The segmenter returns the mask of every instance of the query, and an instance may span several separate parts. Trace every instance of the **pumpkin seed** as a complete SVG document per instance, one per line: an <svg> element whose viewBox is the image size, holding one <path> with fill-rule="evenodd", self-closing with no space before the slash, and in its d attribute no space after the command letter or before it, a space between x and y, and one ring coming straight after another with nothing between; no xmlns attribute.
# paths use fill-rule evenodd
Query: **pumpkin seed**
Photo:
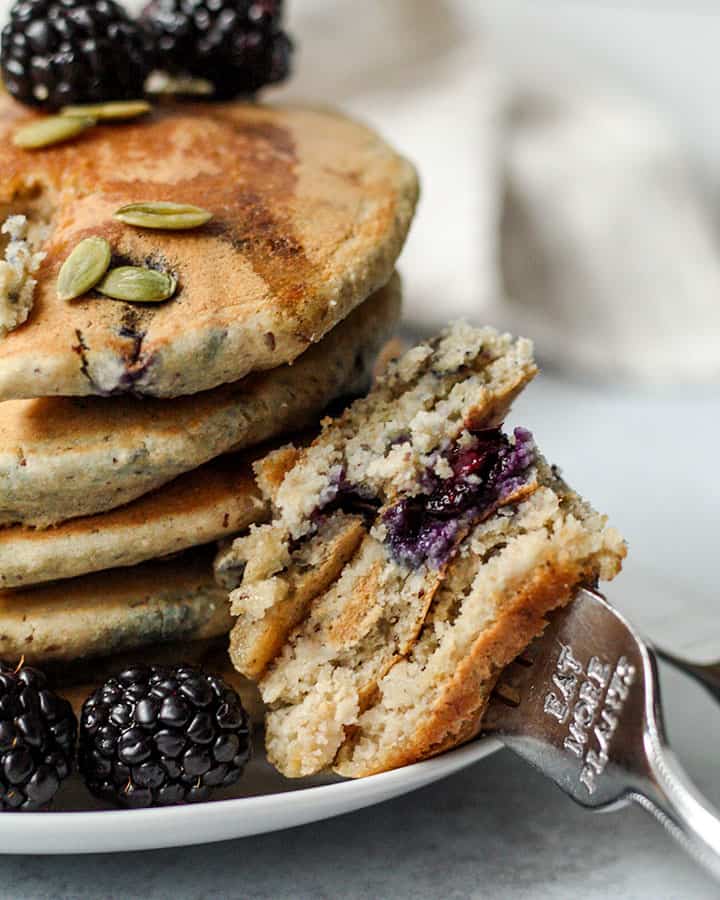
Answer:
<svg viewBox="0 0 720 900"><path fill-rule="evenodd" d="M196 228L205 224L212 218L212 213L197 206L168 202L136 202L124 206L114 214L115 218L127 224L143 228L180 230Z"/></svg>
<svg viewBox="0 0 720 900"><path fill-rule="evenodd" d="M57 286L57 292L60 300L71 300L84 294L92 288L100 281L107 271L111 260L111 246L103 237L92 236L81 241L65 260L60 270Z"/></svg>
<svg viewBox="0 0 720 900"><path fill-rule="evenodd" d="M98 104L76 105L67 106L61 109L60 114L65 117L86 117L93 118L99 121L108 121L134 118L149 112L152 107L146 100L133 100L131 101L114 101Z"/></svg>
<svg viewBox="0 0 720 900"><path fill-rule="evenodd" d="M167 96L177 95L182 96L209 96L215 93L214 85L209 80L182 76L174 77L164 72L156 71L150 75L145 87L146 92L152 95Z"/></svg>
<svg viewBox="0 0 720 900"><path fill-rule="evenodd" d="M77 117L52 116L39 119L17 130L12 137L13 144L24 149L36 149L63 142L75 137L95 124L95 119L88 117Z"/></svg>
<svg viewBox="0 0 720 900"><path fill-rule="evenodd" d="M176 290L177 284L176 279L170 274L151 269L131 266L122 266L109 271L100 283L95 286L97 290L110 298L130 302L154 303L164 301L170 298Z"/></svg>

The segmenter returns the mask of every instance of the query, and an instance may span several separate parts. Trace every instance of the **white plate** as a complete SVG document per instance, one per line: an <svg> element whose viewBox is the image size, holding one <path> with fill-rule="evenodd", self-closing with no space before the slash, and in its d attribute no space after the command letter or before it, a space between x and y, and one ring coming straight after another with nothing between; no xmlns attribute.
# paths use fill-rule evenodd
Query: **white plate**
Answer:
<svg viewBox="0 0 720 900"><path fill-rule="evenodd" d="M484 738L433 759L400 769L354 781L320 778L291 781L282 778L262 759L254 760L230 798L186 806L141 810L112 810L91 808L92 802L77 779L61 790L59 811L0 814L0 852L19 854L64 854L144 850L212 842L274 831L328 818L370 806L417 789L449 775L495 752L501 746L495 739Z"/></svg>

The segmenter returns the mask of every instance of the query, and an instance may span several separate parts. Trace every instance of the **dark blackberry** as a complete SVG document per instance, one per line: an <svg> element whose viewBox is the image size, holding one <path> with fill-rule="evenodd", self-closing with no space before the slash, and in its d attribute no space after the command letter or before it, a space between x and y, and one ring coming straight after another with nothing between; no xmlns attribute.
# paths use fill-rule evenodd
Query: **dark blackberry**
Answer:
<svg viewBox="0 0 720 900"><path fill-rule="evenodd" d="M127 669L104 683L84 704L80 724L79 766L90 792L119 806L138 807L170 805L207 800L215 788L237 783L252 752L249 721L237 693L220 678L182 664L178 667L140 666Z"/></svg>
<svg viewBox="0 0 720 900"><path fill-rule="evenodd" d="M149 38L140 25L132 21L124 10L113 0L18 0L12 8L9 22L2 31L1 52L2 75L9 92L22 103L47 109L56 109L64 105L136 98L142 96L144 83L152 64Z"/></svg>
<svg viewBox="0 0 720 900"><path fill-rule="evenodd" d="M0 810L36 810L46 807L50 803L60 784L72 772L77 736L77 721L69 703L48 689L45 675L30 667L16 667L0 661Z"/></svg>
<svg viewBox="0 0 720 900"><path fill-rule="evenodd" d="M292 44L282 27L283 0L151 0L140 16L154 40L157 67L176 75L187 75L213 82L216 99L227 99L243 94L253 94L263 86L284 80L289 75Z"/></svg>

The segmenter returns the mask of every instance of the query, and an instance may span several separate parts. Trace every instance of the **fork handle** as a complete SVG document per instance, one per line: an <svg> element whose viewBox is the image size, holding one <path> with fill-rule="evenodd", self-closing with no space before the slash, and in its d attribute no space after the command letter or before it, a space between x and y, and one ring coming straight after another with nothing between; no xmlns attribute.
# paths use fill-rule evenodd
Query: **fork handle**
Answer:
<svg viewBox="0 0 720 900"><path fill-rule="evenodd" d="M632 799L652 814L683 847L689 853L716 878L720 880L720 818L707 801L693 785L672 751L660 741L659 734L646 734L647 776L644 784L640 784L630 795Z"/></svg>

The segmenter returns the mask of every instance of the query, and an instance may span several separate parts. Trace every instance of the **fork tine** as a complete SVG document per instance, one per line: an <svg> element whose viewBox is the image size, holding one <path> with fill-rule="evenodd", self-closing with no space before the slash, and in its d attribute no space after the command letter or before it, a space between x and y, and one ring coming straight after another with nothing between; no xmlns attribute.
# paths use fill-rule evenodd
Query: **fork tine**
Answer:
<svg viewBox="0 0 720 900"><path fill-rule="evenodd" d="M527 649L523 654L517 657L514 662L519 665L524 667L529 668L533 666L533 660L529 653Z"/></svg>
<svg viewBox="0 0 720 900"><path fill-rule="evenodd" d="M519 707L521 702L521 696L519 691L505 682L497 684L492 694L493 698L504 704L513 708Z"/></svg>

